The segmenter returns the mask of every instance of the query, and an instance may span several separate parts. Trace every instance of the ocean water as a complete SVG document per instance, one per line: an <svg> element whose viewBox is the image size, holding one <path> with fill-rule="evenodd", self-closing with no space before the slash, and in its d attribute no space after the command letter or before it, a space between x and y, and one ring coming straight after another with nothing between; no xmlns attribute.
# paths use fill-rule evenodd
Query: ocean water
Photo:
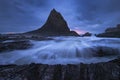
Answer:
<svg viewBox="0 0 120 80"><path fill-rule="evenodd" d="M26 64L34 63L51 64L51 65L58 64L76 64L83 63L88 64L93 63L106 62L115 59L120 56L120 38L106 38L88 37L51 37L55 39L54 40L42 41L35 41L31 40L31 44L32 42L34 45L32 48L24 50L17 50L8 52L0 53L0 65L9 64L19 64L17 65ZM99 56L101 48L104 53L102 56Z"/></svg>

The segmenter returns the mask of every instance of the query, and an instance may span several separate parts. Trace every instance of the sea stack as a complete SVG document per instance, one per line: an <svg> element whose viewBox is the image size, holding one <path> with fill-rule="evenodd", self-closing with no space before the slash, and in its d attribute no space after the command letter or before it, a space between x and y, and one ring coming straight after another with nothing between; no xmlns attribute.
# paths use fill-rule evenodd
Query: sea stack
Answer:
<svg viewBox="0 0 120 80"><path fill-rule="evenodd" d="M50 15L49 15L47 20L44 25L40 28L36 30L25 33L28 34L34 34L44 36L80 36L74 31L70 31L69 27L68 27L67 23L60 13L58 12L54 9L50 12Z"/></svg>

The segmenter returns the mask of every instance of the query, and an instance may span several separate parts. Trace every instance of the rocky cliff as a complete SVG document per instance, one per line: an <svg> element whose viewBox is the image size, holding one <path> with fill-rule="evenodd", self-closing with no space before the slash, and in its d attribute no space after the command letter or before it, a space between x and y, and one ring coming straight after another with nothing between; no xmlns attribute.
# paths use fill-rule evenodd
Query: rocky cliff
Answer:
<svg viewBox="0 0 120 80"><path fill-rule="evenodd" d="M64 19L61 14L54 9L50 12L50 14L45 24L39 29L25 33L28 34L38 34L44 36L79 36L76 32L72 31L71 32L67 24L67 23Z"/></svg>
<svg viewBox="0 0 120 80"><path fill-rule="evenodd" d="M99 34L96 36L101 37L115 37L120 38L120 24L119 24L115 27L107 28L104 33Z"/></svg>

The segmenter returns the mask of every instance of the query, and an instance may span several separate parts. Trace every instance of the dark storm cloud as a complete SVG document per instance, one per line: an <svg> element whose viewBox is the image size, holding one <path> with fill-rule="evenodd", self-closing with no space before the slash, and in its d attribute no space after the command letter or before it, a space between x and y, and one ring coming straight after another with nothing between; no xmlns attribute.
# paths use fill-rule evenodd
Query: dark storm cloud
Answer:
<svg viewBox="0 0 120 80"><path fill-rule="evenodd" d="M62 11L63 14L68 15L67 13L71 14L69 12L70 10L65 6L67 6L69 2L65 1L66 0L61 1L51 0L52 1L48 0L10 0L12 1L8 0L0 0L0 32L12 32L10 31L17 32L22 32L31 30L39 28L41 26L45 23L45 19L46 20L51 9L54 8L59 9L57 10Z"/></svg>
<svg viewBox="0 0 120 80"><path fill-rule="evenodd" d="M43 25L45 22L51 9L54 8L61 12L64 17L67 21L70 28L73 29L81 29L85 31L97 32L101 32L102 31L106 28L109 27L114 26L120 22L120 0L68 0L60 0L62 1L54 0L0 0L0 32L9 32L13 31L14 32L23 32L36 29Z"/></svg>
<svg viewBox="0 0 120 80"><path fill-rule="evenodd" d="M120 7L119 3L120 5L120 0L77 0L77 7L76 5L77 9L76 10L78 14L77 17L77 19L83 23L83 24L80 25L84 27L86 26L86 30L92 30L90 31L94 30L94 32L97 31L103 31L106 27L110 27L115 25L116 24L120 23Z"/></svg>
<svg viewBox="0 0 120 80"><path fill-rule="evenodd" d="M17 32L15 31L20 31L20 32L29 30L34 29L35 29L34 26L39 26L41 21L43 21L35 16L35 12L38 10L41 10L46 8L47 2L46 2L42 0L10 0L12 1L8 0L0 0L0 32L8 32L12 31Z"/></svg>

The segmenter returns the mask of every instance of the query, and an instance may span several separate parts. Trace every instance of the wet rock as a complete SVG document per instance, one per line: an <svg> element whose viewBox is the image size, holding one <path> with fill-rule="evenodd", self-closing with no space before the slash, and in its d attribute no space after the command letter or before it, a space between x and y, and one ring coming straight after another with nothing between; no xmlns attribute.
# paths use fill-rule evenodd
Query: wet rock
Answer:
<svg viewBox="0 0 120 80"><path fill-rule="evenodd" d="M39 41L48 40L54 40L51 38L45 37L36 35L32 35L18 34L4 34L0 35L0 42L1 42L9 40L35 40Z"/></svg>
<svg viewBox="0 0 120 80"><path fill-rule="evenodd" d="M94 57L105 57L118 56L120 52L118 51L120 50L112 47L102 46L94 46L92 47L83 48L83 52L85 51L84 55L83 53L82 55L82 56L87 58ZM76 51L79 55L76 56L80 56L81 58L81 56L77 50Z"/></svg>
<svg viewBox="0 0 120 80"><path fill-rule="evenodd" d="M103 56L105 57L106 56L111 56L118 55L119 54L119 50L115 48L108 47L102 46L98 46L100 47L95 47L97 48L97 52L96 56L100 57L104 57Z"/></svg>
<svg viewBox="0 0 120 80"><path fill-rule="evenodd" d="M119 80L120 78L120 58L115 60L108 62L92 64L78 64L74 65L70 64L66 65L54 65L38 64L33 64L35 63L28 65L4 65L6 66L2 65L0 67L0 79L3 80Z"/></svg>
<svg viewBox="0 0 120 80"><path fill-rule="evenodd" d="M92 36L92 33L86 32L86 33L81 36L83 37L88 36Z"/></svg>
<svg viewBox="0 0 120 80"><path fill-rule="evenodd" d="M4 42L0 43L0 52L3 52L17 50L22 50L27 49L32 47L32 45L29 40L16 40L18 41L14 41Z"/></svg>
<svg viewBox="0 0 120 80"><path fill-rule="evenodd" d="M39 36L32 36L29 38L28 39L39 41L43 41L50 40L55 40L52 38L45 37Z"/></svg>

